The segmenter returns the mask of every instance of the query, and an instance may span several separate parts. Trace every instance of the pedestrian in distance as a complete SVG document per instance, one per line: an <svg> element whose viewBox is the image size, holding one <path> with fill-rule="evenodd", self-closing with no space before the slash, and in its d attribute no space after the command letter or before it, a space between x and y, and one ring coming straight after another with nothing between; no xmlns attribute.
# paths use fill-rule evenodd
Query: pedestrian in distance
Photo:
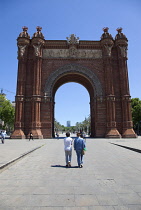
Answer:
<svg viewBox="0 0 141 210"><path fill-rule="evenodd" d="M59 134L60 133L56 132L57 139L59 140Z"/></svg>
<svg viewBox="0 0 141 210"><path fill-rule="evenodd" d="M71 163L72 153L72 148L73 140L70 136L70 133L68 132L67 131L66 136L64 139L64 149L65 153L66 167L71 167Z"/></svg>
<svg viewBox="0 0 141 210"><path fill-rule="evenodd" d="M77 159L78 167L81 168L83 167L83 159L84 151L86 148L85 140L79 136L82 134L78 133L77 132L77 136L74 141L74 150L76 151Z"/></svg>
<svg viewBox="0 0 141 210"><path fill-rule="evenodd" d="M86 141L86 133L83 131L80 136L82 138Z"/></svg>
<svg viewBox="0 0 141 210"><path fill-rule="evenodd" d="M32 131L31 133L30 131L29 140L30 142L31 139L34 140L33 137Z"/></svg>
<svg viewBox="0 0 141 210"><path fill-rule="evenodd" d="M1 140L3 145L5 141L5 139L6 131L3 132L2 130L0 134L1 136Z"/></svg>

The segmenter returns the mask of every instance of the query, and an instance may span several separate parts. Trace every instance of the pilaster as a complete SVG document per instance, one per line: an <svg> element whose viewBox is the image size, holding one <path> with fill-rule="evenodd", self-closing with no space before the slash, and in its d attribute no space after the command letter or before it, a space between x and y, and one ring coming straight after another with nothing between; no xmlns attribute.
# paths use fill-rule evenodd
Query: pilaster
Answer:
<svg viewBox="0 0 141 210"><path fill-rule="evenodd" d="M49 96L45 93L43 99L42 97L41 112L41 129L43 136L43 138L50 138L55 137L54 134L54 126L53 128L54 120L54 108L55 104L53 98Z"/></svg>
<svg viewBox="0 0 141 210"><path fill-rule="evenodd" d="M122 106L122 114L123 118L122 127L122 137L125 138L135 138L136 136L135 131L134 133L133 127L131 111L130 96L128 78L127 59L127 53L128 41L126 37L122 32L122 28L119 28L117 29L118 33L115 38L115 44L117 48L118 55L118 59L120 76L120 83Z"/></svg>
<svg viewBox="0 0 141 210"><path fill-rule="evenodd" d="M30 43L30 37L27 32L28 28L27 27L23 27L23 32L21 33L20 34L17 40L18 50L18 73L17 88L16 97L15 99L16 103L15 122L14 131L11 136L12 139L17 138L21 139L25 138L24 131L24 104L25 92L26 74L27 57L28 53L28 47Z"/></svg>
<svg viewBox="0 0 141 210"><path fill-rule="evenodd" d="M105 73L106 89L106 93L107 117L107 129L105 137L110 138L120 138L121 136L118 131L116 127L115 112L115 99L113 82L112 65L112 49L114 44L112 36L108 33L108 28L104 28L103 30L104 32L102 35L101 39L101 43L103 50L103 62Z"/></svg>
<svg viewBox="0 0 141 210"><path fill-rule="evenodd" d="M41 32L42 27L37 27L37 32L35 33L34 34L31 41L31 44L34 50L33 61L34 59L34 64L33 79L32 104L32 112L31 123L31 127L30 131L33 134L34 138L38 138L39 139L43 138L43 136L41 132L41 126L40 113L41 95L41 74L42 56L42 48L44 44L44 38L42 33Z"/></svg>

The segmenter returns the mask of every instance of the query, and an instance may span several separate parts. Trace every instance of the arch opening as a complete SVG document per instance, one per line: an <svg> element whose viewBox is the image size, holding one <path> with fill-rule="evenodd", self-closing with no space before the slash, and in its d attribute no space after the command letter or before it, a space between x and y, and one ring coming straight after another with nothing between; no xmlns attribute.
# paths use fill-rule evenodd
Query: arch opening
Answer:
<svg viewBox="0 0 141 210"><path fill-rule="evenodd" d="M84 87L85 87L89 94L90 100L90 112L91 120L90 124L91 136L92 137L96 136L95 128L96 124L96 111L97 113L96 106L96 98L99 97L99 98L103 96L103 91L101 83L97 76L92 71L85 67L77 64L69 64L64 66L53 72L47 80L46 82L44 91L46 96L50 102L51 106L50 116L51 120L50 125L48 122L49 129L49 133L52 128L52 134L46 134L51 136L54 137L54 117L55 119L54 112L54 102L55 94L59 87L60 87L64 84L72 82L77 83L78 83ZM43 129L42 128L42 133L44 133Z"/></svg>
<svg viewBox="0 0 141 210"><path fill-rule="evenodd" d="M54 125L55 111L54 113L55 107L55 96L57 92L63 85L73 83L80 85L84 88L87 93L89 98L89 104L88 106L90 118L90 126L89 131L91 131L91 136L94 136L95 134L95 115L94 102L95 92L95 88L90 80L86 76L81 74L77 72L72 72L70 73L65 73L56 79L56 80L53 87L52 88L52 100L54 105L53 108L52 113L53 111L52 126L52 136L54 136L54 129L55 131ZM86 115L83 120L85 120L85 117L89 117L87 116ZM83 103L85 103L85 99L84 99ZM79 103L78 101L77 103ZM91 117L92 116L94 117Z"/></svg>
<svg viewBox="0 0 141 210"><path fill-rule="evenodd" d="M86 123L82 125L82 122L86 119L90 119L90 97L89 93L85 87L77 82L67 82L59 87L55 93L54 99L55 103L54 108L54 112L55 120L66 127L67 127L67 123L70 124L68 129L74 131L84 131L89 134L90 132L90 126L87 122L87 125ZM54 132L58 132L59 128L56 126L57 122L54 126Z"/></svg>

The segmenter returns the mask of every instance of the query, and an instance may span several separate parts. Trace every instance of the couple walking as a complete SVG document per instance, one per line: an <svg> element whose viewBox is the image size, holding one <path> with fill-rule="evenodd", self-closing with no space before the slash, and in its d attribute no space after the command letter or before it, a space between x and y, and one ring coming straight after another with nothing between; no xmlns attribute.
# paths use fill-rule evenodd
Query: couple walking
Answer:
<svg viewBox="0 0 141 210"><path fill-rule="evenodd" d="M83 167L83 157L84 153L83 152L86 147L84 139L79 136L82 134L78 133L77 132L77 136L74 141L74 150L76 151L77 159L78 167L81 168ZM64 138L64 147L65 153L66 163L66 167L71 167L71 163L72 151L73 139L70 137L70 133L68 131L66 134L66 138Z"/></svg>

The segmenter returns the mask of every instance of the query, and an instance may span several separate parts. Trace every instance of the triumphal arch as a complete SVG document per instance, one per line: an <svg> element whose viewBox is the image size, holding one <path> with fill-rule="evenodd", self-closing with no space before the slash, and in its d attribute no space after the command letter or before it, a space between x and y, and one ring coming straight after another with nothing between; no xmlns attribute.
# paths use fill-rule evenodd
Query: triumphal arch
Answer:
<svg viewBox="0 0 141 210"><path fill-rule="evenodd" d="M127 51L128 41L126 37L122 32L122 28L118 28L115 38L109 33L107 27L103 29L103 33L99 41L89 41L81 40L73 34L72 34L64 40L45 40L43 33L42 35L41 27L37 27L37 31L33 35L31 39L29 35L27 27L23 27L23 30L17 39L18 51L18 74L17 81L16 104L15 127L11 138L17 138L21 139L26 137L31 131L35 138L50 138L54 137L54 99L57 89L62 85L68 82L75 82L81 84L88 90L90 97L91 132L91 137L122 138L132 138L136 136L132 128L132 122L130 102L130 97L128 80L127 57Z"/></svg>

